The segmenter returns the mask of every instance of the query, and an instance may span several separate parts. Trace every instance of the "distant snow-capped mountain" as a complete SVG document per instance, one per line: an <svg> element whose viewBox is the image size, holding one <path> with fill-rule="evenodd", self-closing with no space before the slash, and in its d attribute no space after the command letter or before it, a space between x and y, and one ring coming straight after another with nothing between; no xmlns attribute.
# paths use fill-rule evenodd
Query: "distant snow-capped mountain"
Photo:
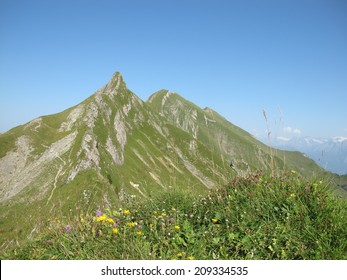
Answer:
<svg viewBox="0 0 347 280"><path fill-rule="evenodd" d="M272 146L279 149L302 152L317 162L321 166L327 170L341 175L343 174L347 174L347 137L320 138L308 137L299 137L289 138L280 136L275 139L272 139ZM267 140L262 142L268 144Z"/></svg>

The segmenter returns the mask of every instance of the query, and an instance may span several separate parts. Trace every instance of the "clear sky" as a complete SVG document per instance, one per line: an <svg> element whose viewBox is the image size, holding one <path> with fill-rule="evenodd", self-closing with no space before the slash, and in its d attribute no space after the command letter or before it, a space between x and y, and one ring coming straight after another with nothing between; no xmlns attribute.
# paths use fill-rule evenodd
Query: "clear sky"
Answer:
<svg viewBox="0 0 347 280"><path fill-rule="evenodd" d="M175 91L201 107L211 107L233 123L258 136L265 135L266 126L262 111L266 110L271 130L282 136L295 135L322 137L347 136L347 0L198 0L67 0L0 0L0 131L3 132L17 125L25 123L36 117L59 112L84 100L105 84L116 70L121 72L130 90L145 100L154 92L163 88Z"/></svg>

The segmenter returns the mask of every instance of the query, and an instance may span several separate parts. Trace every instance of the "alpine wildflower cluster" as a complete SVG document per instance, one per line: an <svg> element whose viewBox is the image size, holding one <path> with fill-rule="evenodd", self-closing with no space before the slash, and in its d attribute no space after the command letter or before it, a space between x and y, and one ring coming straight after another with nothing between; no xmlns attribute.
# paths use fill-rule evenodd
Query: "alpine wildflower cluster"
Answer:
<svg viewBox="0 0 347 280"><path fill-rule="evenodd" d="M266 176L261 173L255 173L243 178L236 178L224 189L212 191L203 196L199 196L193 200L184 196L176 198L170 203L164 200L154 200L149 203L138 203L128 204L125 209L108 209L104 211L100 209L89 215L81 215L77 224L70 221L62 221L57 218L48 220L49 227L56 232L46 239L45 243L48 248L62 247L63 256L82 258L79 254L88 248L93 248L93 242L100 245L92 251L98 254L110 248L107 257L127 259L178 259L182 260L207 259L287 259L318 258L331 255L330 251L324 251L324 240L329 240L325 244L339 246L341 252L345 252L347 248L342 238L333 238L346 232L343 223L334 222L334 216L340 210L331 207L331 200L325 190L323 181L303 181L294 169L284 176ZM331 230L334 234L321 233L322 227ZM313 223L306 223L312 219L319 220L319 227ZM302 236L301 228L313 234ZM60 234L65 242L54 238ZM83 249L77 253L73 251L79 246ZM49 257L56 259L60 257L55 254Z"/></svg>

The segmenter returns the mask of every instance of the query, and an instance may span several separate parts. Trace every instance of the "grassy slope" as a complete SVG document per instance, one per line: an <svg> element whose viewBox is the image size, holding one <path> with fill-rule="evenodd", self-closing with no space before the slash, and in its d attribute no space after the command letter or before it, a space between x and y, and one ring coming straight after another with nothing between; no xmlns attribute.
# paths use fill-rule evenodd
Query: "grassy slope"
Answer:
<svg viewBox="0 0 347 280"><path fill-rule="evenodd" d="M199 127L197 139L209 149L213 158L219 166L227 166L232 162L238 169L245 170L248 168L253 171L260 169L264 170L277 170L279 173L286 169L289 170L294 169L299 171L302 175L310 177L315 176L327 175L331 174L320 167L312 160L297 152L282 151L270 148L257 140L247 132L231 123L212 109L207 108L203 110L174 92L167 96L168 90L161 90L149 97L147 103L152 109L165 116L168 121L175 125L192 134L193 127ZM192 111L197 111L197 118L192 118ZM271 154L274 161L274 166L271 165ZM179 107L179 113L174 109Z"/></svg>
<svg viewBox="0 0 347 280"><path fill-rule="evenodd" d="M347 226L345 222L347 217L347 207L346 200L341 200L332 195L328 190L326 182L302 180L297 174L292 173L282 177L274 177L258 174L251 175L246 178L233 180L226 188L212 192L205 196L192 196L178 192L172 192L144 202L133 201L122 209L105 210L101 217L88 214L70 219L47 221L47 227L41 234L21 248L3 253L1 259L347 259Z"/></svg>

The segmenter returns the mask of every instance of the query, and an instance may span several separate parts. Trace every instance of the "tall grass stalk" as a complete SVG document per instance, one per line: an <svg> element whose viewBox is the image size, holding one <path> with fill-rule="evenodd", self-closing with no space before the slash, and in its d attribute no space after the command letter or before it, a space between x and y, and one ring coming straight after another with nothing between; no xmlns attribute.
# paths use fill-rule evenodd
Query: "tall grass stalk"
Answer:
<svg viewBox="0 0 347 280"><path fill-rule="evenodd" d="M271 131L269 127L267 115L265 109L263 109L263 114L266 124L267 130L267 134L269 145L270 152L271 168L272 175L274 175L275 170L274 161L273 151L271 139Z"/></svg>

